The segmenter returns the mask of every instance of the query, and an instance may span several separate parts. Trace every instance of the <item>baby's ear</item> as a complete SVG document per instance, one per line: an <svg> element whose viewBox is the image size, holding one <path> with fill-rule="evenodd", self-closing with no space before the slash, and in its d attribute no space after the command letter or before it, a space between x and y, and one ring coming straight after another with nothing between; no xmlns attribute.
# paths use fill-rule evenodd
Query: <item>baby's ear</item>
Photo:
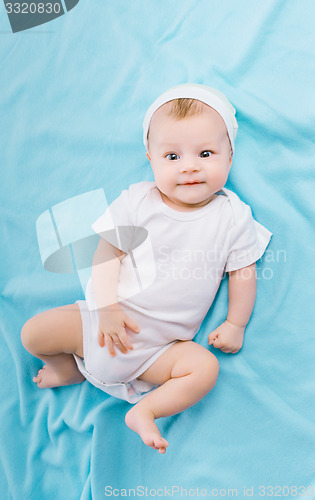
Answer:
<svg viewBox="0 0 315 500"><path fill-rule="evenodd" d="M149 153L147 150L146 155L147 157L150 162L151 162L151 158Z"/></svg>
<svg viewBox="0 0 315 500"><path fill-rule="evenodd" d="M231 149L229 161L229 165L231 168L233 157L233 153L232 149Z"/></svg>

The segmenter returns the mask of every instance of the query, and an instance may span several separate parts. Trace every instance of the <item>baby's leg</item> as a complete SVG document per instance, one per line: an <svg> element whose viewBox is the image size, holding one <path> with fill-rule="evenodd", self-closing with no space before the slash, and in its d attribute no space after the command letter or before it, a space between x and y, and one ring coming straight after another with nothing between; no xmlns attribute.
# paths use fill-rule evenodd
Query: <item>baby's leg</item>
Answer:
<svg viewBox="0 0 315 500"><path fill-rule="evenodd" d="M21 337L24 347L32 354L46 363L43 369L39 370L38 375L32 379L41 388L47 388L74 384L82 382L85 379L78 369L76 363L72 354L74 353L83 358L82 322L78 304L71 304L42 312L29 319L24 325L21 332Z"/></svg>
<svg viewBox="0 0 315 500"><path fill-rule="evenodd" d="M166 440L162 438L154 420L161 417L174 415L192 406L205 396L215 386L219 370L219 364L216 357L205 348L191 341L179 341L174 344L138 378L160 386L153 391L135 405L126 415L125 421L130 428L139 434L144 443L164 454L168 445Z"/></svg>

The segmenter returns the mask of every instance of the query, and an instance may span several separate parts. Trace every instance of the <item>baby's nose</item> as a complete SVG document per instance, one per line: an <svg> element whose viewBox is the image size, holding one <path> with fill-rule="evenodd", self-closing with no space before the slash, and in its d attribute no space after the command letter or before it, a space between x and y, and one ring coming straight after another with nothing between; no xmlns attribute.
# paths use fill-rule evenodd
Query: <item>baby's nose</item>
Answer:
<svg viewBox="0 0 315 500"><path fill-rule="evenodd" d="M200 170L198 164L193 161L189 161L191 162L185 162L181 167L181 172L184 173L190 173L197 172Z"/></svg>

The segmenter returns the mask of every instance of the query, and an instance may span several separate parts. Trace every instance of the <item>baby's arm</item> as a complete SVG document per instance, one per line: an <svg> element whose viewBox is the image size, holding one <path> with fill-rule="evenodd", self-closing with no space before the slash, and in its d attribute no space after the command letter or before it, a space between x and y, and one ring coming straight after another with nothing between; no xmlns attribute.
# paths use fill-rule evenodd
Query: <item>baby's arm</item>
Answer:
<svg viewBox="0 0 315 500"><path fill-rule="evenodd" d="M244 330L250 318L254 305L256 294L256 269L255 262L249 266L229 273L229 304L228 313L226 321L208 335L209 344L220 349L224 352L231 353L235 353L239 351L243 343Z"/></svg>
<svg viewBox="0 0 315 500"><path fill-rule="evenodd" d="M120 269L120 263L125 254L120 250L113 246L105 240L101 238L93 258L92 273L92 284L95 300L99 314L99 321L98 342L101 347L106 345L111 355L115 357L114 343L121 351L126 353L129 349L133 349L132 345L125 330L125 325L138 334L140 330L138 325L123 312L118 303L117 296L117 292Z"/></svg>

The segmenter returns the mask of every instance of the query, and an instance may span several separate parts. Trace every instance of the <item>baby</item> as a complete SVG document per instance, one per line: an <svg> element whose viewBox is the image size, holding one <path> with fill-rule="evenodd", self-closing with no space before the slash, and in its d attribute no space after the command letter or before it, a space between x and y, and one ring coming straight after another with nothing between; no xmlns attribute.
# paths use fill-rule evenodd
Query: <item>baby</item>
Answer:
<svg viewBox="0 0 315 500"><path fill-rule="evenodd" d="M101 236L93 259L92 274L86 289L85 300L40 313L26 322L21 331L23 346L46 364L33 379L41 389L79 383L86 379L109 394L135 404L126 414L125 423L141 437L144 443L164 454L169 443L161 435L155 421L160 417L174 415L194 405L215 386L220 366L214 353L192 341L213 301L225 271L229 273L229 303L227 319L208 335L208 343L226 353L235 353L241 350L245 328L250 318L256 296L256 277L255 262L263 255L272 234L253 219L250 208L231 191L224 188L232 163L237 126L234 108L222 93L207 86L184 84L173 88L161 95L149 108L144 119L144 140L155 181L133 184L118 197L91 227Z"/></svg>

